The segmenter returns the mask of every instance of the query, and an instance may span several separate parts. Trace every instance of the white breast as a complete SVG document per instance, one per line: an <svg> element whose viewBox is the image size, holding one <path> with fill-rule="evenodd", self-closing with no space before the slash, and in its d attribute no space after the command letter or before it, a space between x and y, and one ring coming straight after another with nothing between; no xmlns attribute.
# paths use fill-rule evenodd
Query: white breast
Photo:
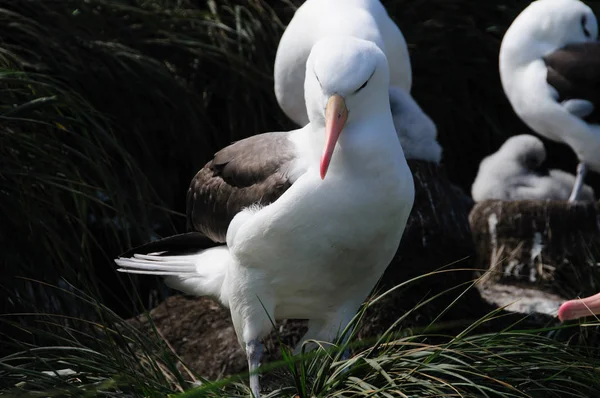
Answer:
<svg viewBox="0 0 600 398"><path fill-rule="evenodd" d="M366 295L383 272L396 252L414 200L414 186L412 176L402 155L392 164L387 163L374 173L371 165L371 171L367 173L331 169L325 180L321 180L316 168L310 169L274 203L256 212L247 222L240 226L233 241L228 241L228 246L239 264L269 280L278 304L279 311L277 317L303 317L319 309L310 307L328 303L334 308L346 300L348 295ZM302 301L305 296L312 297L306 302Z"/></svg>

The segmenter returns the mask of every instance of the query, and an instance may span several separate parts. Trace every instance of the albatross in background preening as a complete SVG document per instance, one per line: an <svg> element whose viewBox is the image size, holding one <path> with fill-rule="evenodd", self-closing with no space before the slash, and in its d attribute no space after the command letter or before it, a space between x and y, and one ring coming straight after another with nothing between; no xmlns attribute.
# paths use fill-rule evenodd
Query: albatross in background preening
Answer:
<svg viewBox="0 0 600 398"><path fill-rule="evenodd" d="M600 76L600 44L597 40L598 30L597 19L590 8L578 0L535 0L513 21L502 41L499 58L499 67L503 88L515 112L533 130L550 139L568 144L575 152L579 159L576 182L568 201L578 200L588 166L594 171L600 171Z"/></svg>
<svg viewBox="0 0 600 398"><path fill-rule="evenodd" d="M480 164L478 173L472 187L472 199L477 202L490 199L497 200L567 200L575 182L574 176L561 170L542 170L541 166L546 157L546 152L542 141L537 137L525 134L511 137L502 145L498 151L483 159ZM582 200L594 201L594 190L585 184L581 193Z"/></svg>
<svg viewBox="0 0 600 398"><path fill-rule="evenodd" d="M223 149L195 176L188 192L187 212L189 225L196 231L149 243L122 255L116 262L123 272L165 275L167 285L189 294L211 296L230 309L235 330L241 345L246 351L250 372L257 370L263 350L262 340L272 329L271 319L295 318L309 320L309 328L296 350L308 339L331 341L348 324L385 270L398 248L414 199L413 180L393 125L389 101L389 70L385 55L373 42L340 36L325 38L314 46L307 62L305 90L310 123L298 130L252 136ZM250 375L250 387L255 396L259 396L258 374Z"/></svg>

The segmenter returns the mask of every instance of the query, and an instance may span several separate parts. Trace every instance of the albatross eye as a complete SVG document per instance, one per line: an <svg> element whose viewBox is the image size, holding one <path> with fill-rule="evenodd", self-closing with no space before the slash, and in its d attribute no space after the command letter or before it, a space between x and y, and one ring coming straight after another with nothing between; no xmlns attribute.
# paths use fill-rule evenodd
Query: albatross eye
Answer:
<svg viewBox="0 0 600 398"><path fill-rule="evenodd" d="M362 90L365 86L366 87L369 80L369 79L363 83L355 92L355 94Z"/></svg>
<svg viewBox="0 0 600 398"><path fill-rule="evenodd" d="M375 73L375 70L373 70L373 71L369 77L367 79L354 93L355 94L357 93L367 86L368 83Z"/></svg>
<svg viewBox="0 0 600 398"><path fill-rule="evenodd" d="M322 88L322 85L319 79L317 74L315 72L315 76L318 83L321 88Z"/></svg>
<svg viewBox="0 0 600 398"><path fill-rule="evenodd" d="M582 15L581 20L581 25L584 35L589 38L591 35L589 31L586 27L587 20L587 16L586 15Z"/></svg>

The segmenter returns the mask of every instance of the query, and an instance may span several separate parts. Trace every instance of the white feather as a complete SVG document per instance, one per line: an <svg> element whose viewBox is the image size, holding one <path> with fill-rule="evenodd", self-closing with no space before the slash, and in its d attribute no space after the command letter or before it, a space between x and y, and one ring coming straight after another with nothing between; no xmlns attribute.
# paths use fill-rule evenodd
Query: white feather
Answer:
<svg viewBox="0 0 600 398"><path fill-rule="evenodd" d="M406 159L412 159L423 160L439 164L442 157L442 149L440 145L437 141L437 127L433 121L421 108L408 92L398 87L390 87L389 91L391 108L394 125L401 143Z"/></svg>
<svg viewBox="0 0 600 398"><path fill-rule="evenodd" d="M227 246L219 246L192 254L177 256L168 256L135 254L133 258L119 258L114 260L121 268L116 269L120 272L135 274L159 275L166 276L165 282L171 287L189 294L214 297L221 300L223 283L231 257ZM227 305L226 297L222 304Z"/></svg>

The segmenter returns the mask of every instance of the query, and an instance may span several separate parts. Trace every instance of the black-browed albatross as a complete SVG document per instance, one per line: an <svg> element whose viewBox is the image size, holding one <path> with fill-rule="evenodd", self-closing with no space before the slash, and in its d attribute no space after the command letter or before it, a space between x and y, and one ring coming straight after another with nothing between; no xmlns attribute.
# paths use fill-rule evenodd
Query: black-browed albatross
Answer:
<svg viewBox="0 0 600 398"><path fill-rule="evenodd" d="M502 41L499 58L499 67L503 88L515 112L532 130L550 139L565 143L574 150L579 159L576 182L568 201L577 200L582 187L587 167L600 173L600 44L597 40L598 34L597 20L591 9L579 0L536 0L521 12L508 29Z"/></svg>
<svg viewBox="0 0 600 398"><path fill-rule="evenodd" d="M224 149L196 175L188 193L188 221L197 232L166 238L129 251L115 261L123 272L166 275L166 284L189 294L211 296L230 309L236 334L248 357L251 390L256 397L260 392L257 370L262 354L262 340L272 329L271 319L309 319L309 327L299 346L308 339L331 342L353 317L392 259L398 247L414 198L413 180L393 125L388 93L389 73L386 57L374 43L352 37L334 36L322 40L314 46L307 62L305 94L310 123L299 130L253 136ZM206 243L205 235L224 244Z"/></svg>

